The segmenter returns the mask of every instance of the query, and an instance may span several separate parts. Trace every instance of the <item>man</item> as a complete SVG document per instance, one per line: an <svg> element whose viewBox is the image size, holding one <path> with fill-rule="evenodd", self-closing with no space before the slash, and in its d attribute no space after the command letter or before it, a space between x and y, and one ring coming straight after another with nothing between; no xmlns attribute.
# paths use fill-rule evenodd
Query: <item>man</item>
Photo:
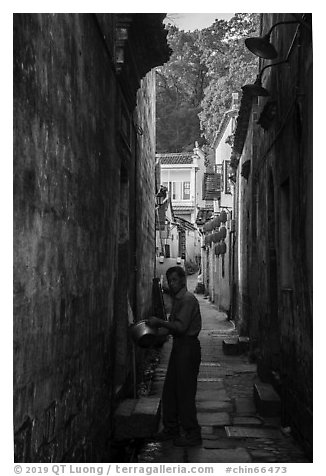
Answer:
<svg viewBox="0 0 326 476"><path fill-rule="evenodd" d="M193 446L201 444L201 430L198 423L195 399L197 387L197 379L201 358L201 350L198 335L201 329L201 317L199 304L195 296L186 290L186 275L184 269L177 265L168 269L166 273L169 288L173 297L173 303L169 321L165 321L156 317L150 317L146 322L153 327L165 327L173 337L173 344L162 394L163 424L164 430L157 434L157 440L174 440L175 446ZM180 425L184 431L184 435L180 436Z"/></svg>

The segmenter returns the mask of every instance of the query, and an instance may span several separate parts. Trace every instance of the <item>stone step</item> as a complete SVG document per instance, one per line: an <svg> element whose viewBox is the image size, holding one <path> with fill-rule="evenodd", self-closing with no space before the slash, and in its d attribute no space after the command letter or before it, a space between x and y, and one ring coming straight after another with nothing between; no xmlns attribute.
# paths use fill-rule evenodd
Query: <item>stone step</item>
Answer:
<svg viewBox="0 0 326 476"><path fill-rule="evenodd" d="M283 438L282 434L279 429L273 428L258 427L248 426L225 426L225 430L227 437L232 438L252 438L279 439Z"/></svg>
<svg viewBox="0 0 326 476"><path fill-rule="evenodd" d="M199 425L201 426L210 427L208 426L215 427L223 427L227 425L230 425L230 415L226 412L206 413L208 412L198 412L197 415Z"/></svg>
<svg viewBox="0 0 326 476"><path fill-rule="evenodd" d="M243 336L239 336L238 342L239 344L239 349L240 353L244 353L249 351L249 345L250 341L249 337Z"/></svg>
<svg viewBox="0 0 326 476"><path fill-rule="evenodd" d="M266 383L256 383L253 388L254 400L257 410L260 415L265 416L272 417L280 415L281 411L281 401L279 396L271 385Z"/></svg>
<svg viewBox="0 0 326 476"><path fill-rule="evenodd" d="M232 404L231 402L221 401L215 401L217 400L210 401L206 400L208 401L197 401L196 407L198 412L232 412L233 408Z"/></svg>
<svg viewBox="0 0 326 476"><path fill-rule="evenodd" d="M239 416L251 416L256 414L256 407L254 403L253 398L241 397L236 397L235 399L235 403L236 415Z"/></svg>
<svg viewBox="0 0 326 476"><path fill-rule="evenodd" d="M121 402L114 415L114 437L116 441L137 438L148 438L157 430L160 414L160 398L156 397L141 397L137 399L127 399Z"/></svg>
<svg viewBox="0 0 326 476"><path fill-rule="evenodd" d="M263 425L263 421L259 418L252 416L234 416L233 419L233 425L238 426L261 426Z"/></svg>
<svg viewBox="0 0 326 476"><path fill-rule="evenodd" d="M223 353L226 355L237 355L239 352L239 346L238 337L236 336L234 337L230 337L223 339L222 344Z"/></svg>
<svg viewBox="0 0 326 476"><path fill-rule="evenodd" d="M231 337L226 337L222 342L223 353L226 355L236 355L247 352L249 349L249 344L250 340L249 337L243 336L229 336Z"/></svg>

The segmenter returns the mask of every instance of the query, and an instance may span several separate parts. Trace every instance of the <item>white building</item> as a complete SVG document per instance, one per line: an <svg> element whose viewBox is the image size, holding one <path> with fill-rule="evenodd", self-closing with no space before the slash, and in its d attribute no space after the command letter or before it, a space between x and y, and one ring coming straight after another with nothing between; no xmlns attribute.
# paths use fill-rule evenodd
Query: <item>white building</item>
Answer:
<svg viewBox="0 0 326 476"><path fill-rule="evenodd" d="M233 204L232 186L229 180L229 176L231 171L230 166L230 160L232 151L233 139L236 126L236 121L238 114L238 93L232 93L232 104L231 109L224 114L218 130L215 135L212 147L214 151L215 161L215 170L220 176L220 190L221 192L219 200L214 200L214 212L218 212L223 209L232 210Z"/></svg>
<svg viewBox="0 0 326 476"><path fill-rule="evenodd" d="M196 224L196 220L199 209L206 206L206 202L202 198L202 186L205 169L204 161L205 157L203 152L196 146L193 152L177 153L156 154L156 160L160 165L160 184L166 188L168 196L171 201L171 207L173 216L173 220L168 217L169 212L167 208L166 220L171 233L170 237L171 242L167 243L165 256L174 257L176 248L172 231L177 223L178 239L177 257L196 263L200 262L201 248L201 240L200 233ZM162 245L158 242L158 246L161 250Z"/></svg>
<svg viewBox="0 0 326 476"><path fill-rule="evenodd" d="M215 135L212 147L214 155L214 164L215 179L219 193L213 200L214 212L212 219L206 222L203 229L205 233L205 246L202 253L203 281L205 286L205 290L210 299L222 310L229 312L232 298L230 277L232 273L234 240L233 227L234 222L233 217L233 186L229 178L231 172L230 167L233 140L238 112L238 93L232 94L232 104L231 109L224 114L218 130Z"/></svg>
<svg viewBox="0 0 326 476"><path fill-rule="evenodd" d="M205 202L202 198L202 183L205 169L204 160L204 154L196 145L194 152L174 153L156 154L156 159L160 162L161 176L161 184L167 187L171 197L173 209L176 216L184 219L195 225L198 209L205 208Z"/></svg>

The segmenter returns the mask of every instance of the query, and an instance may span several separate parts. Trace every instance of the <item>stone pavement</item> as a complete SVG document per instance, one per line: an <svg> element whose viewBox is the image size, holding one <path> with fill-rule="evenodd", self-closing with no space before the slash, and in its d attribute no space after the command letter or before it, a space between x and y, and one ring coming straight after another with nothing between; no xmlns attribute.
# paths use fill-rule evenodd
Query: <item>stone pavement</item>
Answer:
<svg viewBox="0 0 326 476"><path fill-rule="evenodd" d="M218 311L216 307L201 295L197 295L202 313L203 327L200 336L202 351L202 361L198 378L197 402L198 418L202 431L203 442L201 446L186 448L175 447L171 441L165 442L145 441L139 450L136 461L140 463L289 463L299 463L310 462L290 435L282 431L279 417L263 417L257 413L253 397L253 386L258 380L256 373L256 365L249 362L246 354L238 355L224 355L223 350L223 339L237 335L233 323L227 320L226 314ZM172 343L170 339L162 348L159 365L156 369L152 387L152 395L161 395L162 388ZM196 275L188 279L188 290L193 291L196 285Z"/></svg>

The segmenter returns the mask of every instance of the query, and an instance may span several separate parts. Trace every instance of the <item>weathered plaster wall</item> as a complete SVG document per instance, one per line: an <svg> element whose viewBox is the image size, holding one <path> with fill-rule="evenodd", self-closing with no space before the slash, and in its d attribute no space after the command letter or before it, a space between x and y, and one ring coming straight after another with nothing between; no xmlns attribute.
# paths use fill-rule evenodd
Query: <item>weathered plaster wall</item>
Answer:
<svg viewBox="0 0 326 476"><path fill-rule="evenodd" d="M264 85L270 92L270 98L259 97L258 105L253 108L246 141L238 169L237 182L240 204L238 216L238 235L240 270L237 285L237 298L240 323L249 333L258 346L258 371L262 379L274 382L281 394L283 407L283 425L289 425L305 444L308 452L312 451L312 233L312 48L309 29L301 28L288 64L265 70ZM298 25L289 25L275 30L272 41L279 52L279 58L285 58ZM264 130L256 122L268 100L275 100L277 113L275 119L268 130ZM267 31L272 24L284 20L287 15L279 14L263 14L263 30ZM251 170L248 182L240 176L241 166L247 160L251 160Z"/></svg>
<svg viewBox="0 0 326 476"><path fill-rule="evenodd" d="M154 277L155 257L155 93L155 71L151 71L142 82L142 89L138 91L137 100L137 123L143 132L138 138L137 160L137 171L135 196L136 212L136 219L137 247L136 251L137 255L137 313L140 319L148 316L151 310L151 301L152 279Z"/></svg>
<svg viewBox="0 0 326 476"><path fill-rule="evenodd" d="M153 276L154 230L154 143L153 78L146 79L138 96L139 117L144 134L136 147L136 133L131 134L131 148L128 171L125 156L120 147L120 100L122 96L113 64L93 14L14 14L14 403L15 457L17 461L99 461L110 458L111 418L118 390L131 376L131 346L128 340L128 306L114 307L115 297L130 305L138 319L149 311L151 300L151 280ZM139 245L136 257L135 226ZM111 15L105 15L109 27ZM136 281L139 300L134 289ZM122 347L116 345L118 338Z"/></svg>

